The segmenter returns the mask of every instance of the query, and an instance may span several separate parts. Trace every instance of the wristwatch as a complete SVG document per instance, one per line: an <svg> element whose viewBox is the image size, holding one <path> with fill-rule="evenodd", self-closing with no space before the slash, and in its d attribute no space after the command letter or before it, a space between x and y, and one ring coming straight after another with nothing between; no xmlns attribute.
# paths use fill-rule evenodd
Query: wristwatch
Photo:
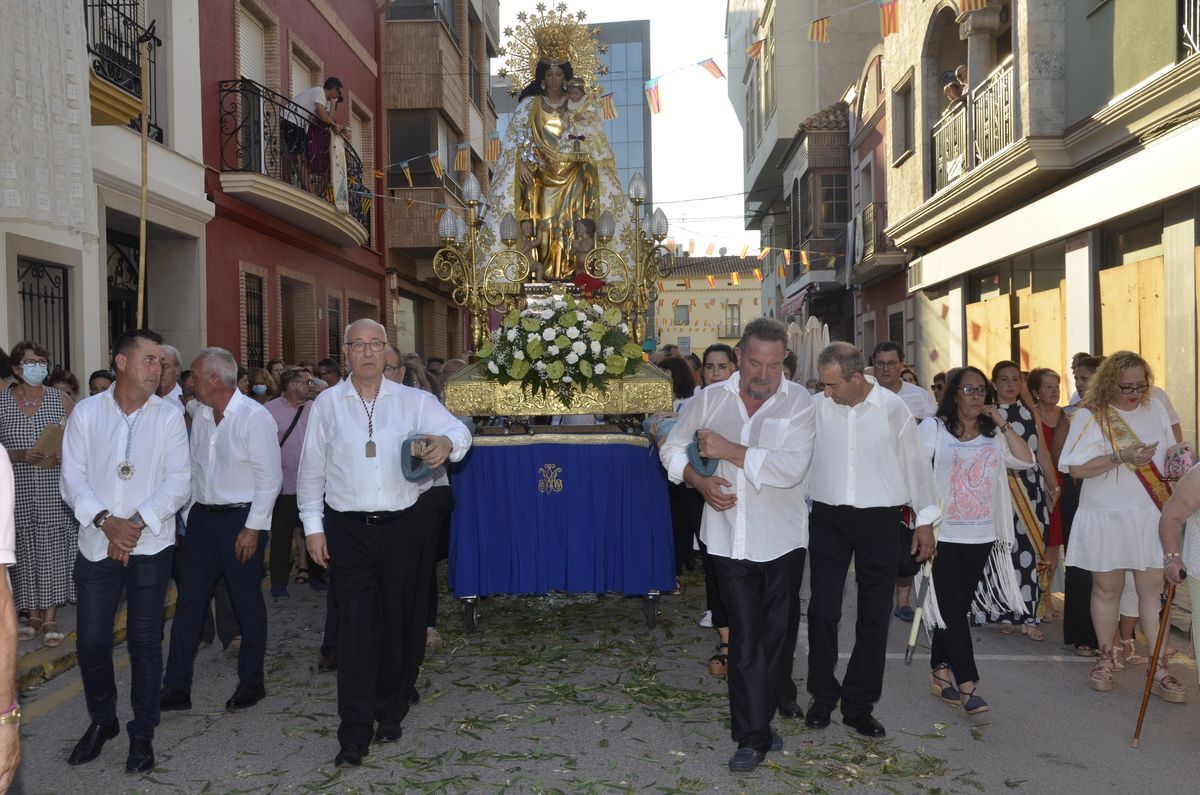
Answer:
<svg viewBox="0 0 1200 795"><path fill-rule="evenodd" d="M101 529L111 514L108 510L103 510L94 517L92 524L98 529Z"/></svg>
<svg viewBox="0 0 1200 795"><path fill-rule="evenodd" d="M5 725L19 725L21 718L21 710L19 704L14 703L10 710L0 715L0 726Z"/></svg>

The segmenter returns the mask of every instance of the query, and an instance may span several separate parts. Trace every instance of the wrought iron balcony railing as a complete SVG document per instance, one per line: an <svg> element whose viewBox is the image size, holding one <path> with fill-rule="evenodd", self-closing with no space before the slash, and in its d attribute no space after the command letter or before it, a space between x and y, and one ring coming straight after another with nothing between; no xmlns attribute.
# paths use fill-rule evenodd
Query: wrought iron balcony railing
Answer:
<svg viewBox="0 0 1200 795"><path fill-rule="evenodd" d="M815 271L835 271L842 249L838 249L835 238L809 238L801 243L799 247L793 251L790 283L797 280L807 273Z"/></svg>
<svg viewBox="0 0 1200 795"><path fill-rule="evenodd" d="M1179 58L1183 60L1200 54L1200 0L1181 0L1179 14L1180 25L1179 46L1180 51Z"/></svg>
<svg viewBox="0 0 1200 795"><path fill-rule="evenodd" d="M162 42L138 22L138 7L140 0L84 0L88 52L92 68L96 75L140 100L145 89L150 101L148 135L160 143L165 139L158 117L155 98L157 82L157 51ZM148 37L150 45L148 53L148 85L143 86L139 41L144 37ZM129 121L131 127L140 130L140 118L134 118Z"/></svg>
<svg viewBox="0 0 1200 795"><path fill-rule="evenodd" d="M454 5L453 0L392 0L387 10L387 21L398 21L433 20L441 22L443 26L456 43L461 43L454 17Z"/></svg>
<svg viewBox="0 0 1200 795"><path fill-rule="evenodd" d="M859 215L858 233L861 241L861 253L855 258L856 262L868 259L876 254L896 250L892 240L883 232L887 225L887 202L875 202L866 206Z"/></svg>
<svg viewBox="0 0 1200 795"><path fill-rule="evenodd" d="M740 339L742 335L742 326L740 322L721 322L718 328L718 337L724 339Z"/></svg>
<svg viewBox="0 0 1200 795"><path fill-rule="evenodd" d="M1014 93L1013 66L1011 57L940 119L931 130L934 193L938 192L971 170L985 163L1014 141Z"/></svg>
<svg viewBox="0 0 1200 795"><path fill-rule="evenodd" d="M335 187L332 183L328 127L314 115L306 111L287 98L250 79L220 81L221 167L223 171L255 172L285 183L335 205ZM347 139L345 145L349 214L370 233L373 193L360 156Z"/></svg>

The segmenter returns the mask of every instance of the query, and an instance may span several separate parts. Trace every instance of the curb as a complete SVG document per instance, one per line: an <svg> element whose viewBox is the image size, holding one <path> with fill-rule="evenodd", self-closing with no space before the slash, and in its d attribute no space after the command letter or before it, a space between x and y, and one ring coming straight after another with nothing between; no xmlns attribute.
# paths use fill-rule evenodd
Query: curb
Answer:
<svg viewBox="0 0 1200 795"><path fill-rule="evenodd" d="M76 646L77 632L73 630L67 634L60 646L55 648L43 647L22 656L16 661L16 688L18 695L23 695L29 690L45 684L56 677L74 668L78 663L78 654ZM113 639L114 646L125 640L127 629L127 611L123 605L115 616ZM176 590L173 586L169 589L164 611L164 622L172 619L175 609Z"/></svg>

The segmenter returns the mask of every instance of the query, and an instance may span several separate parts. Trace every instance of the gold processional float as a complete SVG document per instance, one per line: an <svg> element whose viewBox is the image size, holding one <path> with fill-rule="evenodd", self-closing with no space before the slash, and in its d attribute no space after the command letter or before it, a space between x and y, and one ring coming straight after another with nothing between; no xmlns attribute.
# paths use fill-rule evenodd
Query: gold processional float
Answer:
<svg viewBox="0 0 1200 795"><path fill-rule="evenodd" d="M448 209L437 223L442 247L433 258L436 277L452 285L452 300L471 314L471 343L478 360L451 378L445 386L445 405L453 414L470 416L625 415L671 410L673 394L666 374L641 360L648 311L657 297L657 281L672 274L673 257L664 243L669 225L663 210L646 208L646 182L639 172L623 190L603 127L596 76L608 72L597 56L607 48L596 40L600 29L584 27L584 11L571 15L562 2L550 10L539 2L536 14L518 14L519 30L506 29L505 70L521 99L508 126L486 198L475 175L467 172L463 181L464 215ZM489 332L489 313L503 317L497 328Z"/></svg>

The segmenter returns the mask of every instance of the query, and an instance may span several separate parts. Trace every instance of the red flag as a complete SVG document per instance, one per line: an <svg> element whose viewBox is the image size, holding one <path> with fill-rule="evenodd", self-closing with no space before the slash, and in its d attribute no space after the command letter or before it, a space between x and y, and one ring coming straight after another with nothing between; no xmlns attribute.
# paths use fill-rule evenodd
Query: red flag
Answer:
<svg viewBox="0 0 1200 795"><path fill-rule="evenodd" d="M752 59L757 59L760 55L764 45L765 39L759 39L749 46L746 51L748 57Z"/></svg>
<svg viewBox="0 0 1200 795"><path fill-rule="evenodd" d="M448 209L447 205L439 204L436 209L435 212L434 224L437 225L441 221Z"/></svg>
<svg viewBox="0 0 1200 795"><path fill-rule="evenodd" d="M601 96L602 114L603 120L613 120L619 117L614 102L614 95L610 93Z"/></svg>
<svg viewBox="0 0 1200 795"><path fill-rule="evenodd" d="M899 26L898 12L899 8L899 4L898 0L878 0L880 15L881 36L884 37L898 32Z"/></svg>
<svg viewBox="0 0 1200 795"><path fill-rule="evenodd" d="M661 103L657 78L645 82L645 92L649 108L652 115L658 114L661 110Z"/></svg>
<svg viewBox="0 0 1200 795"><path fill-rule="evenodd" d="M811 21L808 37L810 41L827 43L829 40L829 31L830 19L828 16Z"/></svg>
<svg viewBox="0 0 1200 795"><path fill-rule="evenodd" d="M726 76L720 68L712 58L710 58L698 64L703 68L709 72L714 78L721 79L725 79Z"/></svg>

